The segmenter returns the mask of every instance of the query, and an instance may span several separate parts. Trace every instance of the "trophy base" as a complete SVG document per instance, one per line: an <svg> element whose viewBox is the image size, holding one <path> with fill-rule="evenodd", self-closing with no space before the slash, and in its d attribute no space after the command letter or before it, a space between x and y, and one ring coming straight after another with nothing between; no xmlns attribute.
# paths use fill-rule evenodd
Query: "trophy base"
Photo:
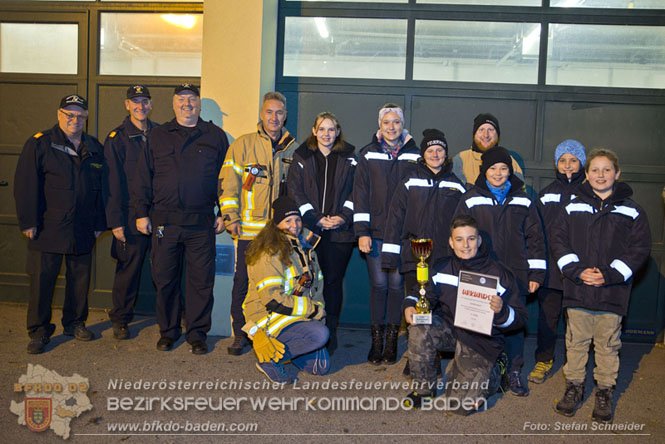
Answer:
<svg viewBox="0 0 665 444"><path fill-rule="evenodd" d="M428 314L414 314L412 315L413 325L431 325L432 323L432 314L430 313Z"/></svg>

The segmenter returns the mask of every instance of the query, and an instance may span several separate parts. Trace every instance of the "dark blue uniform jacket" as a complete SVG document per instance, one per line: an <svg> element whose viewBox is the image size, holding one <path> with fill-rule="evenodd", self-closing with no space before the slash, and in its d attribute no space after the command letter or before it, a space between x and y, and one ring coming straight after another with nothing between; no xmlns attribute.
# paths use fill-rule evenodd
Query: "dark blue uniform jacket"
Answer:
<svg viewBox="0 0 665 444"><path fill-rule="evenodd" d="M152 216L152 227L160 225L210 226L214 224L214 208L217 204L218 178L229 144L225 132L212 123L199 119L196 127L186 128L181 126L174 120L155 128L149 133L147 145L137 167L133 196L137 218Z"/></svg>
<svg viewBox="0 0 665 444"><path fill-rule="evenodd" d="M102 182L104 171L103 148L97 139L83 132L78 154L60 127L56 125L50 129L36 134L27 141L19 158L15 175L14 192L20 230L37 227L37 237L29 241L28 248L49 253L74 254L85 254L91 251L95 242L94 232L106 230L102 190Z"/></svg>
<svg viewBox="0 0 665 444"><path fill-rule="evenodd" d="M133 234L138 234L135 222L136 217L134 209L130 204L130 190L133 189L136 167L146 145L147 137L143 132L132 123L128 115L121 125L110 132L106 139L104 146L104 153L108 174L105 183L105 192L106 218L109 228L128 227ZM148 120L148 131L157 126L155 122Z"/></svg>
<svg viewBox="0 0 665 444"><path fill-rule="evenodd" d="M603 201L593 192L588 182L579 187L577 197L564 206L554 227L552 235L552 248L559 267L564 277L563 283L564 287L563 307L580 308L597 311L609 311L624 317L627 313L634 275L648 259L651 247L651 235L646 213L631 197L633 193L629 185L622 182L617 183L612 194ZM586 285L578 278L583 270L597 267L603 275L606 284L599 287Z"/></svg>

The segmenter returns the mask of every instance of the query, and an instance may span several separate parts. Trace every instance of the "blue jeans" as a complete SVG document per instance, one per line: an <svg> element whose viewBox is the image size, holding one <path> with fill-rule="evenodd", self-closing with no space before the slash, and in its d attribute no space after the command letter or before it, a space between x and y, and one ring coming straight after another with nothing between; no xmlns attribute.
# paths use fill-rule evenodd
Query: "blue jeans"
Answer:
<svg viewBox="0 0 665 444"><path fill-rule="evenodd" d="M320 321L313 320L309 321L296 322L283 329L276 338L285 345L285 351L280 363L290 360L298 368L314 375L323 375L327 373L330 367L330 360L328 352L325 345L328 340L329 334L327 327Z"/></svg>
<svg viewBox="0 0 665 444"><path fill-rule="evenodd" d="M397 269L386 269L382 268L381 252L383 241L379 239L372 238L372 251L366 255L367 264L370 283L370 323L373 325L383 325L387 324L396 325L400 325L402 316L401 307L402 301L404 297L404 284L403 277Z"/></svg>

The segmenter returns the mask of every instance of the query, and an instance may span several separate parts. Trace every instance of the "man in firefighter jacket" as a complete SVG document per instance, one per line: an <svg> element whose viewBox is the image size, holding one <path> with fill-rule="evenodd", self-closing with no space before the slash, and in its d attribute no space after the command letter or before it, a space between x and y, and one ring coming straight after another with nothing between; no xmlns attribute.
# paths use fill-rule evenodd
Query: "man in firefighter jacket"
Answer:
<svg viewBox="0 0 665 444"><path fill-rule="evenodd" d="M234 341L227 351L232 355L241 355L247 343L247 337L242 328L245 323L242 304L247 294L248 282L245 254L249 242L255 238L271 217L271 203L280 195L285 195L287 191L285 184L293 153L298 145L293 138L284 127L287 114L285 97L280 92L268 92L264 96L256 131L239 137L231 146L220 172L219 202L225 226L234 239L236 246L235 272L232 293L231 312Z"/></svg>

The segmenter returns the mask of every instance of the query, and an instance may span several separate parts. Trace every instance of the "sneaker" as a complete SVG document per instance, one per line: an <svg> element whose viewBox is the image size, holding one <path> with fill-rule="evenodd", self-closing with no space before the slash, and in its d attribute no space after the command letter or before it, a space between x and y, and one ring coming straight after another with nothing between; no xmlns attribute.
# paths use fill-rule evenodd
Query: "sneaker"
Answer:
<svg viewBox="0 0 665 444"><path fill-rule="evenodd" d="M597 388L595 395L595 405L592 414L592 419L597 422L609 423L612 422L613 416L612 412L613 406L613 390L610 388Z"/></svg>
<svg viewBox="0 0 665 444"><path fill-rule="evenodd" d="M499 389L504 395L509 389L510 385L510 381L508 373L508 358L506 352L502 352L497 359L496 363L500 375L499 380Z"/></svg>
<svg viewBox="0 0 665 444"><path fill-rule="evenodd" d="M583 383L579 383L567 382L564 397L555 405L555 411L565 416L573 417L577 409L581 406L584 394L584 390Z"/></svg>
<svg viewBox="0 0 665 444"><path fill-rule="evenodd" d="M537 362L534 368L531 372L527 377L528 381L538 384L543 383L549 376L552 370L553 366L553 359L548 361L541 361Z"/></svg>
<svg viewBox="0 0 665 444"><path fill-rule="evenodd" d="M509 383L510 390L513 395L520 396L528 396L529 392L528 388L524 383L522 379L522 375L520 370L512 370L509 375L510 382Z"/></svg>
<svg viewBox="0 0 665 444"><path fill-rule="evenodd" d="M91 341L94 337L94 333L87 329L84 323L77 323L79 324L69 326L64 328L63 334L66 336L72 336L76 339L82 341Z"/></svg>
<svg viewBox="0 0 665 444"><path fill-rule="evenodd" d="M247 337L238 335L234 337L234 341L232 345L227 348L228 354L236 356L243 354L245 346L248 344Z"/></svg>
<svg viewBox="0 0 665 444"><path fill-rule="evenodd" d="M256 367L260 373L264 374L270 381L274 383L285 384L293 384L293 378L286 373L282 364L280 363L269 362L267 363L260 363L256 362Z"/></svg>
<svg viewBox="0 0 665 444"><path fill-rule="evenodd" d="M45 335L32 338L27 347L27 353L32 354L40 354L44 352L46 345L50 342L50 338Z"/></svg>
<svg viewBox="0 0 665 444"><path fill-rule="evenodd" d="M504 394L508 391L509 385L509 381L507 367L508 358L505 352L501 352L492 367L488 381L487 392L487 397L491 396L496 393L500 393Z"/></svg>
<svg viewBox="0 0 665 444"><path fill-rule="evenodd" d="M414 391L409 394L403 399L402 404L407 408L416 409L420 409L422 405L423 401L433 399L435 393L431 391L429 392L420 393L416 391Z"/></svg>
<svg viewBox="0 0 665 444"><path fill-rule="evenodd" d="M124 340L129 339L130 335L128 328L126 324L113 324L113 337L118 340Z"/></svg>

